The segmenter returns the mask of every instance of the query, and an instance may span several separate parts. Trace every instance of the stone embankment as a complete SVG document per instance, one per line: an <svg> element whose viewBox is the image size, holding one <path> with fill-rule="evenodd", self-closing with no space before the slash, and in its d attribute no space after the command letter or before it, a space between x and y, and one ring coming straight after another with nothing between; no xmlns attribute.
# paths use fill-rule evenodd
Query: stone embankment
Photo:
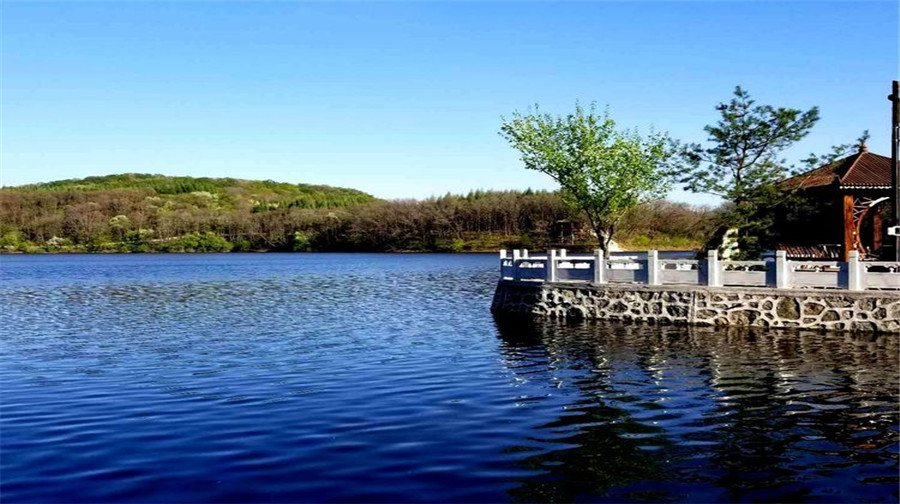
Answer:
<svg viewBox="0 0 900 504"><path fill-rule="evenodd" d="M574 285L570 283L532 283L500 280L490 309L497 314L510 313L559 318L601 319L663 325L741 326L771 328L789 328L886 333L900 333L900 292L863 292L802 289L740 288L722 288L691 286L604 285Z"/></svg>

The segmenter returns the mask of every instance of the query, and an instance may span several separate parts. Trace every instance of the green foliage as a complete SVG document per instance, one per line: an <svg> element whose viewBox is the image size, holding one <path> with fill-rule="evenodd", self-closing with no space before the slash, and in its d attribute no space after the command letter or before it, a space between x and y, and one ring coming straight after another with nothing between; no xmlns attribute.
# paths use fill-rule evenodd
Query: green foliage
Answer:
<svg viewBox="0 0 900 504"><path fill-rule="evenodd" d="M730 103L720 103L717 108L722 118L714 125L707 125L704 129L708 135L709 145L689 144L681 147L678 166L682 174L680 180L687 190L720 196L731 203L721 223L722 228L716 236L722 236L725 228L738 229L738 247L742 258L756 257L768 246L766 236L771 233L773 209L782 208L791 196L780 191L775 186L790 172L790 168L780 156L782 152L807 135L819 119L818 107L813 107L805 112L797 109L755 104L749 93L738 86ZM719 246L717 242L708 246ZM809 162L814 162L812 155Z"/></svg>
<svg viewBox="0 0 900 504"><path fill-rule="evenodd" d="M65 180L7 188L10 191L104 191L126 189L147 189L156 195L168 198L176 197L200 206L208 206L220 197L230 199L237 197L255 201L263 211L281 207L314 208L345 207L375 200L372 196L357 190L318 185L284 183L272 181L251 181L229 178L181 177L147 174L120 174Z"/></svg>
<svg viewBox="0 0 900 504"><path fill-rule="evenodd" d="M455 253L462 252L464 248L465 244L464 240L457 238L452 239L439 239L435 241L434 251L439 252L450 252Z"/></svg>
<svg viewBox="0 0 900 504"><path fill-rule="evenodd" d="M151 250L150 236L153 234L152 230L144 229L140 229L136 230L130 231L125 234L122 246L122 252L143 253L150 252Z"/></svg>
<svg viewBox="0 0 900 504"><path fill-rule="evenodd" d="M312 251L311 238L309 234L302 231L296 231L293 235L292 250L296 252L308 252Z"/></svg>
<svg viewBox="0 0 900 504"><path fill-rule="evenodd" d="M242 239L238 239L233 242L232 252L251 252L253 249L253 245L251 241L247 239L243 238Z"/></svg>
<svg viewBox="0 0 900 504"><path fill-rule="evenodd" d="M641 203L664 197L669 187L670 177L664 165L670 155L666 134L652 133L646 139L633 131L617 129L615 121L607 113L598 116L594 103L587 111L577 103L574 113L563 117L539 113L536 106L534 112L526 115L515 112L511 120L504 121L500 134L519 152L526 168L547 174L560 184L564 198L584 212L597 237L601 248L607 251L618 223L625 212Z"/></svg>
<svg viewBox="0 0 900 504"><path fill-rule="evenodd" d="M689 144L681 148L680 169L683 174L680 180L687 190L717 195L737 205L754 201L760 188L781 181L788 172L788 167L778 156L793 144L806 136L819 119L818 108L814 107L807 111L766 105L755 105L748 92L737 86L731 102L717 105L722 118L714 125L707 125L704 129L708 135L709 147L698 144Z"/></svg>
<svg viewBox="0 0 900 504"><path fill-rule="evenodd" d="M593 240L583 214L565 203L558 193L543 191L473 191L465 195L449 195L423 200L376 201L340 208L302 208L285 205L256 213L250 200L235 196L236 187L224 194L193 192L177 196L161 196L148 189L115 189L100 191L64 190L46 191L0 190L0 252L196 252L228 250L239 251L277 250L344 251L495 251L500 248L527 248L536 251L559 245L556 223L564 221L576 231L575 245L565 244L569 249L590 248ZM656 203L635 208L621 219L622 239L642 234L652 237L683 236L694 241L711 217L704 210L672 204Z"/></svg>
<svg viewBox="0 0 900 504"><path fill-rule="evenodd" d="M11 252L18 251L20 245L25 241L21 232L16 230L14 231L7 232L0 235L0 250Z"/></svg>
<svg viewBox="0 0 900 504"><path fill-rule="evenodd" d="M830 164L841 158L848 156L865 145L870 137L869 130L864 130L854 143L841 144L832 146L830 151L825 155L812 153L804 160L800 169L795 171L805 172L825 165Z"/></svg>
<svg viewBox="0 0 900 504"><path fill-rule="evenodd" d="M191 233L160 243L156 244L155 250L163 252L197 252L201 253L210 252L229 252L232 248L232 244L226 239L211 232L203 233Z"/></svg>

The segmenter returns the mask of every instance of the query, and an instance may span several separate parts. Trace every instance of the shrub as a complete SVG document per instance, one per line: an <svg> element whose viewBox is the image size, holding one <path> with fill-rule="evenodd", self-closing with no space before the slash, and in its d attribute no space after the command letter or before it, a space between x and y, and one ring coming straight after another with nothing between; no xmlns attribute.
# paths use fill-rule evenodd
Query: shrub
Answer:
<svg viewBox="0 0 900 504"><path fill-rule="evenodd" d="M310 235L301 231L296 231L293 236L292 245L292 250L296 252L308 252L312 250L311 244L311 240Z"/></svg>

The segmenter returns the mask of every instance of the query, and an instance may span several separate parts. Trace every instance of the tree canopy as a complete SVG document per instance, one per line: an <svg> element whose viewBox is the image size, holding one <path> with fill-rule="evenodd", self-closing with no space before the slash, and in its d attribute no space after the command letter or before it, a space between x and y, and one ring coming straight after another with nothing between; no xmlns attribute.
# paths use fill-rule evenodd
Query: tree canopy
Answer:
<svg viewBox="0 0 900 504"><path fill-rule="evenodd" d="M671 176L664 166L671 153L667 135L653 132L644 138L634 130L619 130L607 111L598 114L594 103L587 109L576 103L574 112L563 117L540 112L538 106L526 114L515 112L510 120L504 119L500 133L521 155L525 168L545 173L558 182L566 199L585 214L589 224L596 234L600 248L607 253L618 222L627 211L641 203L664 197L670 186Z"/></svg>
<svg viewBox="0 0 900 504"><path fill-rule="evenodd" d="M684 145L681 151L681 182L686 184L685 189L695 192L712 194L738 205L753 201L758 191L784 178L790 170L785 161L779 157L784 150L806 136L819 119L818 107L813 107L805 112L801 110L767 105L757 105L748 92L737 85L730 102L717 105L721 117L715 125L708 125L703 129L708 135L708 147L697 143Z"/></svg>

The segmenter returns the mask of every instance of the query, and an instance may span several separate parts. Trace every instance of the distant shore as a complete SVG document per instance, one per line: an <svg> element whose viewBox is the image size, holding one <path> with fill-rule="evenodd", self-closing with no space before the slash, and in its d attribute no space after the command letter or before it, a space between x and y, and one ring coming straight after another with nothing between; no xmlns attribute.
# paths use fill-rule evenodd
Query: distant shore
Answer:
<svg viewBox="0 0 900 504"><path fill-rule="evenodd" d="M596 248L596 238L586 217L553 191L495 191L473 190L466 194L451 194L420 200L381 200L357 189L224 178L202 178L141 174L120 174L0 189L0 253L192 253L215 252L321 252L476 253L510 249L546 250L553 247L585 252ZM621 218L614 237L626 250L687 250L700 247L718 223L717 209L660 200L638 206Z"/></svg>
<svg viewBox="0 0 900 504"><path fill-rule="evenodd" d="M158 251L154 250L141 252L119 251L94 251L80 250L48 251L44 250L36 251L12 251L0 250L0 255L129 255L137 254L152 255L159 255L210 254L228 254L235 253L258 254L288 254L345 253L362 254L366 253L410 255L417 254L490 254L497 253L499 249L481 249L479 250L443 251L429 250L394 250L390 251L376 250L350 250L296 251L274 250L206 251ZM687 248L675 248L655 247L651 245L645 248L623 248L617 252L635 252L651 249L676 252L687 252L699 250L700 246ZM586 253L595 250L589 247L570 246L569 251L579 253Z"/></svg>

